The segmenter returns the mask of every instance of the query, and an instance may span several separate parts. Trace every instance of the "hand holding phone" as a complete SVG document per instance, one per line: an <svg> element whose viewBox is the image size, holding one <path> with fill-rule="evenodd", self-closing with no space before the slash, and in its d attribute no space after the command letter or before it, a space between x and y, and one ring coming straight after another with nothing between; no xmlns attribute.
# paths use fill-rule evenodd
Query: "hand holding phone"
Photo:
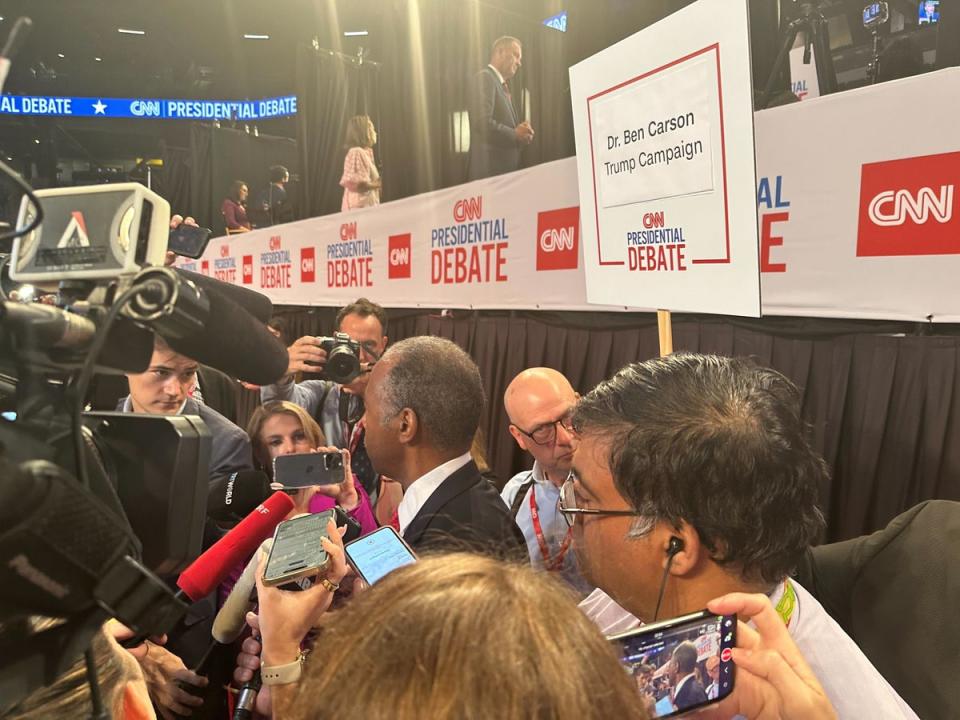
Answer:
<svg viewBox="0 0 960 720"><path fill-rule="evenodd" d="M286 489L297 489L316 486L341 484L344 480L344 454L336 448L322 447L315 452L276 456L273 461L273 481ZM346 461L349 470L349 452Z"/></svg>
<svg viewBox="0 0 960 720"><path fill-rule="evenodd" d="M304 577L313 577L323 572L329 564L329 556L324 548L322 540L328 537L328 522L332 521L335 515L333 510L305 515L279 523L275 531L274 541L262 575L263 584L267 586L283 585Z"/></svg>
<svg viewBox="0 0 960 720"><path fill-rule="evenodd" d="M392 526L385 526L344 546L346 559L366 585L372 585L397 568L416 562L416 556Z"/></svg>
<svg viewBox="0 0 960 720"><path fill-rule="evenodd" d="M195 259L201 257L205 251L212 233L212 229L181 223L175 228L170 230L168 241L168 250L178 255Z"/></svg>
<svg viewBox="0 0 960 720"><path fill-rule="evenodd" d="M734 687L732 648L736 645L737 629L737 615L716 614L703 611L648 625L607 638L616 646L624 666L636 681L638 690L652 708L654 717L670 717L722 701L730 695Z"/></svg>

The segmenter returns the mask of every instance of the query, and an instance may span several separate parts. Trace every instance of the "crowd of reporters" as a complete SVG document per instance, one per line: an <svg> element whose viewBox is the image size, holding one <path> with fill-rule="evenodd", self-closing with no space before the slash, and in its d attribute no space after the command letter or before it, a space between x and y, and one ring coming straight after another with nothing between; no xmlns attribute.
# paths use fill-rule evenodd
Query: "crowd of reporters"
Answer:
<svg viewBox="0 0 960 720"><path fill-rule="evenodd" d="M271 491L273 460L282 455L341 451L344 463L341 482L294 491L294 515L339 508L363 534L392 525L420 559L367 588L346 562L340 529L332 521L322 544L331 559L324 578L297 592L263 585L264 556L255 553L257 607L229 659L235 689L263 674L255 710L278 717L649 717L653 708L603 636L702 609L740 616L734 693L700 711L707 717L812 718L917 717L812 595L791 576L824 528L816 497L828 480L826 465L807 440L796 388L780 374L742 360L685 354L631 364L581 398L562 374L547 368L529 368L512 380L503 399L512 438L534 458L533 469L509 480L500 492L478 469L476 440L486 396L477 365L458 345L435 337L413 337L388 346L387 313L363 298L339 311L334 329L353 341L362 373L344 382L301 376L322 372L329 356L320 337L304 336L290 343L287 375L259 389L262 402L243 431L210 405L214 381L198 380L199 365L158 340L147 372L128 375L129 395L118 400L121 411L200 415L212 433L208 545ZM153 638L127 651L116 643L130 633L110 622L91 646L101 666L101 688L115 718L172 717L203 713L209 679L194 671L210 641L210 626L247 563L243 563L166 638ZM2 713L8 718L81 717L91 709L81 663L69 674ZM214 497L229 485L235 498L232 512Z"/></svg>

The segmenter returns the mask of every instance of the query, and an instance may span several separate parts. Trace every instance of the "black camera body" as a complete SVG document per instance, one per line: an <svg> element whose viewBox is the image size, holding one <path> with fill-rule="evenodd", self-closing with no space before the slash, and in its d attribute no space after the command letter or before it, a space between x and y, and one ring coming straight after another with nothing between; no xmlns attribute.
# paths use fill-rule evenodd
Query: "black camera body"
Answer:
<svg viewBox="0 0 960 720"><path fill-rule="evenodd" d="M339 384L348 384L361 374L360 357L361 347L360 343L352 339L346 333L335 332L332 337L317 337L319 347L327 352L327 360L324 368L323 377Z"/></svg>

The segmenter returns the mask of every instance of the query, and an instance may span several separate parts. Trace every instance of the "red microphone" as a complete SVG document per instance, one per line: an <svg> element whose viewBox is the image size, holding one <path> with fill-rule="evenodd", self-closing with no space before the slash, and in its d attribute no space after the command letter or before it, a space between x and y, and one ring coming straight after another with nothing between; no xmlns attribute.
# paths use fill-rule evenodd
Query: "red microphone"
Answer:
<svg viewBox="0 0 960 720"><path fill-rule="evenodd" d="M202 554L181 573L177 581L178 588L191 600L195 602L205 597L215 589L237 565L247 561L265 539L272 536L276 527L294 508L294 500L282 491L277 491L249 514L223 537Z"/></svg>

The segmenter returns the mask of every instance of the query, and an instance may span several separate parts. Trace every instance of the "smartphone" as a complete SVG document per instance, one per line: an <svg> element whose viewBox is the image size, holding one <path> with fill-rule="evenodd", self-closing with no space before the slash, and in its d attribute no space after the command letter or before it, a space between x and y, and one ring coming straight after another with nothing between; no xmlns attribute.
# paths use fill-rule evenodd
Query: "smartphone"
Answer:
<svg viewBox="0 0 960 720"><path fill-rule="evenodd" d="M201 257L205 251L212 233L212 229L180 224L177 228L170 230L167 249L178 255L195 259Z"/></svg>
<svg viewBox="0 0 960 720"><path fill-rule="evenodd" d="M640 627L608 638L615 646L625 670L633 677L640 693L653 702L655 718L670 717L725 699L734 689L734 665L732 659L732 649L736 644L737 619L735 615L723 616L704 610L673 619Z"/></svg>
<svg viewBox="0 0 960 720"><path fill-rule="evenodd" d="M319 513L309 514L282 522L277 527L274 534L273 543L264 572L263 583L268 586L284 585L304 577L314 576L325 570L330 560L321 543L321 538L327 536L327 522L336 515L332 509Z"/></svg>
<svg viewBox="0 0 960 720"><path fill-rule="evenodd" d="M327 453L305 453L289 455L283 455L275 457L273 463L273 480L287 489L296 489L319 485L337 484L343 481L343 459L340 452L329 452Z"/></svg>
<svg viewBox="0 0 960 720"><path fill-rule="evenodd" d="M414 563L417 559L412 550L403 540L392 526L384 526L373 532L347 544L345 548L346 559L368 586L372 585L397 568Z"/></svg>

